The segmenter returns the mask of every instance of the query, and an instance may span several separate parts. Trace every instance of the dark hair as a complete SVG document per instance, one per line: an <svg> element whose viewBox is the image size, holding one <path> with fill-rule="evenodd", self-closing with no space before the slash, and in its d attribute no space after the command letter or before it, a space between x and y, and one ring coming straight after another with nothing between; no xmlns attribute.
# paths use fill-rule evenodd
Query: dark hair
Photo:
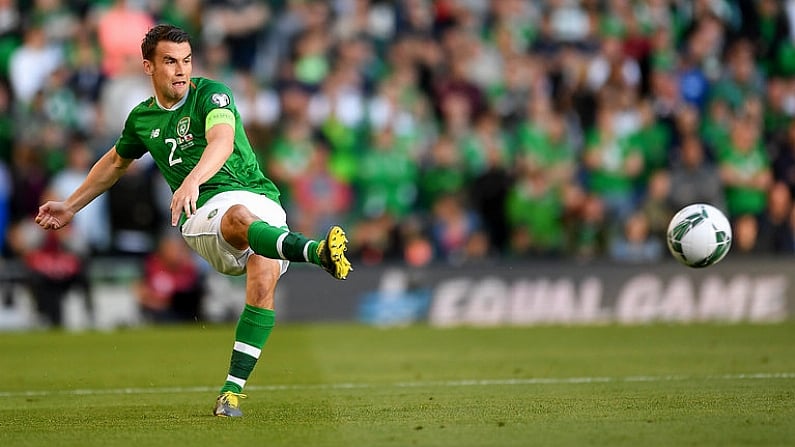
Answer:
<svg viewBox="0 0 795 447"><path fill-rule="evenodd" d="M164 24L159 24L149 30L142 41L141 48L143 58L150 61L153 56L156 46L161 41L167 41L177 43L190 42L190 35L180 28L172 25Z"/></svg>

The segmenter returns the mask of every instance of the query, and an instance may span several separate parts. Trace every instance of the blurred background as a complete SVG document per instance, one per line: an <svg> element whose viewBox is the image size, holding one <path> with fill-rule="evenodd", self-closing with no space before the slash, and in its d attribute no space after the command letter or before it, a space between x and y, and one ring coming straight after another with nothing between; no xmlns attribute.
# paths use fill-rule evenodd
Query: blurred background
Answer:
<svg viewBox="0 0 795 447"><path fill-rule="evenodd" d="M795 247L795 0L393 0L130 0L126 1L0 0L0 252L2 256L0 328L118 326L138 323L233 319L242 303L240 281L217 275L187 250L175 230L167 226L170 192L150 160L140 159L114 188L81 212L66 231L41 232L32 221L40 203L64 198L82 181L92 163L115 143L130 109L152 93L141 67L140 43L144 33L157 22L178 24L193 35L194 73L228 83L264 172L279 185L291 228L317 238L333 223L345 226L350 239L349 255L360 276L357 292L331 285L329 293L352 298L347 317L380 315L373 302L404 303L382 314L422 320L434 311L439 284L417 272L446 276L457 271L502 274L505 265L557 265L553 279L573 270L573 285L584 290L582 268L620 267L598 278L610 290L614 273L673 268L663 238L671 215L687 203L708 202L723 210L733 223L734 243L727 264L741 272L763 260L787 282ZM737 290L734 272L716 289L690 282L692 306L698 313L708 293ZM601 307L621 304L622 279ZM787 314L788 281L784 286L776 319ZM285 315L303 315L300 300L293 298ZM662 285L659 302L681 297ZM745 289L753 291L764 278L752 277ZM404 301L377 298L397 290ZM284 277L303 278L301 265ZM586 305L583 291L574 301Z"/></svg>

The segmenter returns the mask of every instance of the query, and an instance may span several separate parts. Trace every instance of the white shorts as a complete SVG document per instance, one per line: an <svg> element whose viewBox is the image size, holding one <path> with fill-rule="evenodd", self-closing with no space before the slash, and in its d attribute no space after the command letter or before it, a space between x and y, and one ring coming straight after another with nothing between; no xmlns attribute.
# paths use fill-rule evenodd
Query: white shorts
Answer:
<svg viewBox="0 0 795 447"><path fill-rule="evenodd" d="M245 273L248 258L254 253L250 247L243 250L239 250L231 246L221 235L221 219L231 206L241 204L269 225L287 229L286 214L283 208L276 202L263 195L245 191L229 191L220 193L210 199L190 218L182 225L181 232L187 244L206 260L220 273L237 276ZM277 259L281 265L281 274L285 273L289 265L289 261Z"/></svg>

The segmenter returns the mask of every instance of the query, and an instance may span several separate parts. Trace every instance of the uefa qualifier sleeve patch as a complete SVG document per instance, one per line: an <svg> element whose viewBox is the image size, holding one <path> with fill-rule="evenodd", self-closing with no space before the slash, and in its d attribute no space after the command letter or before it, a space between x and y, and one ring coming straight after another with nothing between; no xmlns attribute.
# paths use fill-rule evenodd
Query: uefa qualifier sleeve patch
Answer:
<svg viewBox="0 0 795 447"><path fill-rule="evenodd" d="M219 107L223 108L228 106L231 102L229 95L225 93L214 93L211 97L211 102Z"/></svg>

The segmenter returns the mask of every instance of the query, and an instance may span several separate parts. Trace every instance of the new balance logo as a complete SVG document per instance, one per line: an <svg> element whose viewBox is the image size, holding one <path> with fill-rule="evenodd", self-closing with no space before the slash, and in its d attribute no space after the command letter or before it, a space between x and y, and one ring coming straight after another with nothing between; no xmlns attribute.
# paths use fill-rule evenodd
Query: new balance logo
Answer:
<svg viewBox="0 0 795 447"><path fill-rule="evenodd" d="M160 134L160 130L158 127L157 129L153 129L150 134L150 139L158 138Z"/></svg>

